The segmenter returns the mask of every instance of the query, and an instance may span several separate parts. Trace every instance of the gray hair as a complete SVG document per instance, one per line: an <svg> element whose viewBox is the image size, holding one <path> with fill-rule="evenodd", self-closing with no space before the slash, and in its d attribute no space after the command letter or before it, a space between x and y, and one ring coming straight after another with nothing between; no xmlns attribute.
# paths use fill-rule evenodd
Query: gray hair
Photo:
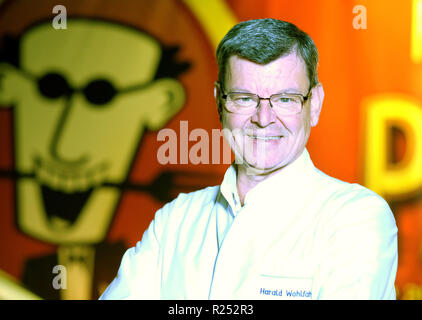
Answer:
<svg viewBox="0 0 422 320"><path fill-rule="evenodd" d="M291 23L279 20L267 18L245 21L234 26L225 36L218 45L216 53L219 71L218 76L219 83L223 86L226 73L227 62L230 57L235 55L259 64L266 64L282 56L295 52L302 58L305 63L311 88L318 83L317 71L318 59L318 51L313 41L309 35Z"/></svg>

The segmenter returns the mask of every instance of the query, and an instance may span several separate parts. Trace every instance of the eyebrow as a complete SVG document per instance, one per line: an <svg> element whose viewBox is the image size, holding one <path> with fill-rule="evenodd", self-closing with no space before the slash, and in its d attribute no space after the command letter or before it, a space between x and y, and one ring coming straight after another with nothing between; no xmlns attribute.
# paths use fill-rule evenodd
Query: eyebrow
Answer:
<svg viewBox="0 0 422 320"><path fill-rule="evenodd" d="M277 94L297 94L302 95L298 88L286 88L288 89L284 89L272 94L272 95ZM248 93L257 94L254 92L252 92L246 89L236 88L236 87L229 90L227 91L229 92L233 92Z"/></svg>

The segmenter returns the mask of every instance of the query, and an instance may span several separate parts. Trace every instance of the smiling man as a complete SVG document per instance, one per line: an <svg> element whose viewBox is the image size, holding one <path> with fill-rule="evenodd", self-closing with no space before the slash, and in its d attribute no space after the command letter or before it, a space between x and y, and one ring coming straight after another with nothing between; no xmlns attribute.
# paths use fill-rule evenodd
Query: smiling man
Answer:
<svg viewBox="0 0 422 320"><path fill-rule="evenodd" d="M228 60L228 69L226 73L224 82L226 91L220 83L216 84L216 98L220 106L224 105L227 112L222 112L222 125L233 133L227 137L237 157L237 161L243 165L237 166L238 172L237 188L242 202L246 193L258 183L262 181L294 161L302 154L309 136L311 127L317 124L324 94L321 84L317 84L311 89L304 60L294 51L282 57L263 65L248 60L237 55L231 56ZM303 104L309 102L309 106L303 108ZM314 91L313 99L309 99L312 95Z"/></svg>
<svg viewBox="0 0 422 320"><path fill-rule="evenodd" d="M311 38L292 24L275 19L260 19L240 23L231 29L217 48L219 75L214 92L221 122L227 138L237 160L229 167L220 186L211 187L188 194L182 194L159 210L140 242L125 253L117 276L102 296L103 299L395 299L394 284L397 266L397 230L393 214L385 201L373 192L357 184L349 184L328 176L315 168L306 149L306 144L312 127L317 125L324 97L323 89L317 78L318 52Z"/></svg>

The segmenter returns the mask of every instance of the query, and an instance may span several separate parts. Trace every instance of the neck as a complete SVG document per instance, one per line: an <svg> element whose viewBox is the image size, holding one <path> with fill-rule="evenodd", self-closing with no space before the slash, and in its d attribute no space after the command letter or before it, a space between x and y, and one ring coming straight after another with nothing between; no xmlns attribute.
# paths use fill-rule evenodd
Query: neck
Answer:
<svg viewBox="0 0 422 320"><path fill-rule="evenodd" d="M298 155L294 158L286 165L266 170L262 170L256 169L246 165L242 165L238 164L236 167L237 176L236 183L238 193L240 202L243 207L244 201L247 193L258 184L279 172L295 161L301 156Z"/></svg>
<svg viewBox="0 0 422 320"><path fill-rule="evenodd" d="M279 168L273 171L269 172L254 172L249 168L239 165L237 165L237 177L236 184L239 197L242 207L244 204L244 200L248 192L258 184L271 176L275 174L283 168Z"/></svg>

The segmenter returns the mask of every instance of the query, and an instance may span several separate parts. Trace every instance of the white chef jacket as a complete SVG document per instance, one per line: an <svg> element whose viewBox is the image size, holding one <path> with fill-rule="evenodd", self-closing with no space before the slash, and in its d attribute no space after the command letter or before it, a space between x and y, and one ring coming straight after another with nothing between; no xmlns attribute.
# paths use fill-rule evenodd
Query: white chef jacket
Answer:
<svg viewBox="0 0 422 320"><path fill-rule="evenodd" d="M99 299L395 299L394 283L397 269L397 229L393 215L387 203L375 193L357 184L350 184L330 177L315 168L306 149L299 158L276 174L258 184L246 194L244 205L240 204L236 186L236 170L232 165L226 172L221 186L210 187L187 194L182 194L156 212L155 217L139 242L124 254L117 276Z"/></svg>

